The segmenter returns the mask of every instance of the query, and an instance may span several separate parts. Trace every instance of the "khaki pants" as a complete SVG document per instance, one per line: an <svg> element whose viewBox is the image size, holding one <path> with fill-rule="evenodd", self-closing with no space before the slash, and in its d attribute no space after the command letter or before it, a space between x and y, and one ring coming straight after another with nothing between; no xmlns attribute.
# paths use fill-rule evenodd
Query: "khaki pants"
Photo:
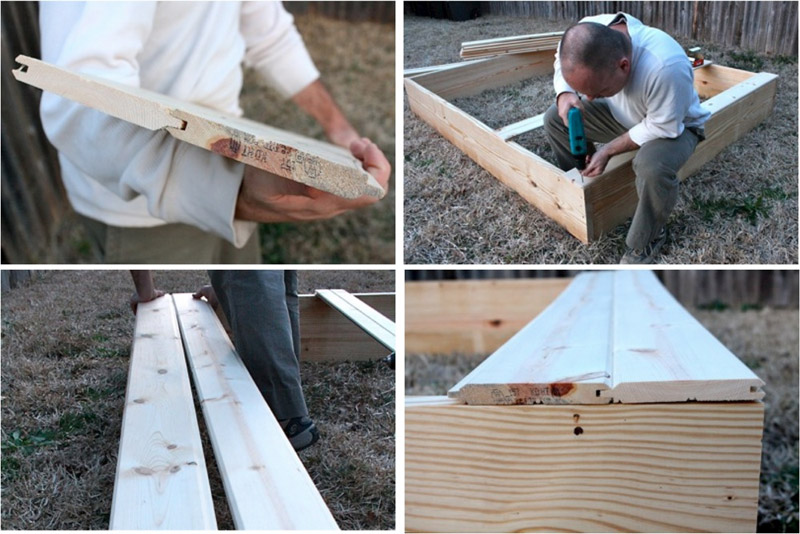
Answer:
<svg viewBox="0 0 800 534"><path fill-rule="evenodd" d="M642 250L655 238L666 223L677 201L678 183L677 173L692 154L697 144L701 139L702 133L688 128L676 139L658 139L645 143L639 150L633 161L633 167L636 177L636 185L639 201L626 240L627 247ZM583 117L586 137L591 142L607 143L626 132L625 128L614 119L607 104L601 100L590 101L582 100L584 107ZM545 114L544 127L560 167L564 170L575 168L575 161L570 152L568 129L558 115L556 106L552 105ZM588 149L591 154L595 149L591 143Z"/></svg>
<svg viewBox="0 0 800 534"><path fill-rule="evenodd" d="M256 264L261 263L260 245L258 232L254 233L243 248L238 249L226 240L192 226L181 224L170 224L146 228L116 227L79 215L96 250L100 252L102 262L112 264Z"/></svg>

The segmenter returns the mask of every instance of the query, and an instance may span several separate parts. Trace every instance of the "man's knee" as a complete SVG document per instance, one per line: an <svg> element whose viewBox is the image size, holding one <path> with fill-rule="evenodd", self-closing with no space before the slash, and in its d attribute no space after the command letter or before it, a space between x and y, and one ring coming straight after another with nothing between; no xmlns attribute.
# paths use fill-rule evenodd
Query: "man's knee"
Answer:
<svg viewBox="0 0 800 534"><path fill-rule="evenodd" d="M645 150L646 146L645 144L637 154L633 161L633 169L638 181L645 183L654 183L669 184L677 182L677 170L670 167L662 157L652 151Z"/></svg>

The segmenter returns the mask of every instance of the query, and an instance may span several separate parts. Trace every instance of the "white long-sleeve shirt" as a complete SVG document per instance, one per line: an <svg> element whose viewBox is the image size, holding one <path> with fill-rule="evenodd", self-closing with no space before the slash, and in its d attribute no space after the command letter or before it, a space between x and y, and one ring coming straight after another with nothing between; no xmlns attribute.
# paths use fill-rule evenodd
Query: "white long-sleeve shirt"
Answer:
<svg viewBox="0 0 800 534"><path fill-rule="evenodd" d="M675 138L681 135L686 127L701 127L711 114L701 107L698 95L693 85L693 70L683 49L674 39L661 30L646 26L630 15L621 13L625 17L632 44L632 58L630 78L623 89L614 96L602 99L607 103L614 118L627 129L632 141L640 146L649 141L661 138ZM560 59L557 51L555 63L554 86L557 95L563 92L576 92L566 82L561 74ZM579 22L593 22L609 26L618 14L605 14L584 18Z"/></svg>
<svg viewBox="0 0 800 534"><path fill-rule="evenodd" d="M240 116L239 97L243 81L242 62L256 69L265 80L287 98L301 90L320 76L288 14L279 2L40 2L42 59L65 68L144 88ZM245 165L172 138L168 133L141 128L49 93L44 93L40 110L45 132L59 153L63 182L75 211L113 226L149 227L178 222L192 225L220 236L241 248L257 228L255 223L234 220L236 201Z"/></svg>

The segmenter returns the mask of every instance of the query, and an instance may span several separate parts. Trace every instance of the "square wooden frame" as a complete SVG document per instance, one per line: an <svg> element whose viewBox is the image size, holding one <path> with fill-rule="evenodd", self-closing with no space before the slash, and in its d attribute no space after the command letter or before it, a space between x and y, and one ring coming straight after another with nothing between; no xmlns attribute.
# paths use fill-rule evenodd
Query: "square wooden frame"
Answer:
<svg viewBox="0 0 800 534"><path fill-rule="evenodd" d="M464 63L406 78L404 83L412 111L499 180L510 187L584 243L594 241L628 219L634 212L638 198L635 187L632 161L636 152L622 154L611 159L605 172L596 178L583 180L575 169L565 172L510 139L514 136L541 126L541 118L535 117L495 130L450 103L453 99L470 96L528 78L553 72L554 49L520 54L509 54ZM771 113L776 95L778 76L770 73L753 73L716 64L695 70L695 87L701 98L708 98L701 105L712 113L705 126L706 137L678 174L681 179L691 175L725 148L743 136Z"/></svg>

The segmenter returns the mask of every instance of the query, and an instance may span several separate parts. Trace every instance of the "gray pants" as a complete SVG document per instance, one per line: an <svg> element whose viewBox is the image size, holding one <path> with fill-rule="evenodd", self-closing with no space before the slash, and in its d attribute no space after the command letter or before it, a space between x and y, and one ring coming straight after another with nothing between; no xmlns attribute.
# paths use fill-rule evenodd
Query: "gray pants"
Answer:
<svg viewBox="0 0 800 534"><path fill-rule="evenodd" d="M658 139L647 142L640 148L633 161L633 169L636 176L635 182L639 200L626 240L627 247L643 250L658 234L667 221L677 201L678 183L677 173L692 154L701 137L694 131L686 128L681 135L674 139ZM584 107L583 117L586 137L591 142L607 143L626 132L625 128L614 119L607 104L602 100L588 101L582 100ZM559 116L556 105L552 105L545 114L544 127L561 169L568 170L576 166L570 151L568 130ZM594 146L589 142L588 152L594 152Z"/></svg>
<svg viewBox="0 0 800 534"><path fill-rule="evenodd" d="M309 415L301 387L299 363L300 345L299 306L296 271L270 270L251 270L235 271L218 270L209 272L210 279L220 304L233 332L235 346L249 372L277 419L282 420Z"/></svg>
<svg viewBox="0 0 800 534"><path fill-rule="evenodd" d="M169 224L146 228L112 226L78 214L96 251L100 253L100 262L111 264L130 263L139 264L261 264L261 255L258 231L254 233L242 249L238 249L224 239L189 225L179 224Z"/></svg>

